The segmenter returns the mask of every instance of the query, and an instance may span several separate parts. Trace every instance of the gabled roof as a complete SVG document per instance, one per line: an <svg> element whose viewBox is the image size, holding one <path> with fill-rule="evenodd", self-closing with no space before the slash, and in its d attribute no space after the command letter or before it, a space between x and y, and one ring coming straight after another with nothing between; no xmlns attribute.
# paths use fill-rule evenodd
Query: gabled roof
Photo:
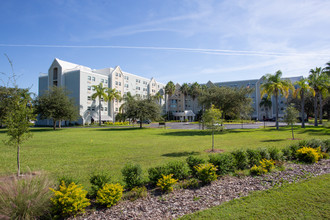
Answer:
<svg viewBox="0 0 330 220"><path fill-rule="evenodd" d="M63 71L63 72L67 70L81 69L81 70L83 69L91 71L91 68L84 66L76 64L61 60L57 58L55 58L54 63L55 61L62 67Z"/></svg>

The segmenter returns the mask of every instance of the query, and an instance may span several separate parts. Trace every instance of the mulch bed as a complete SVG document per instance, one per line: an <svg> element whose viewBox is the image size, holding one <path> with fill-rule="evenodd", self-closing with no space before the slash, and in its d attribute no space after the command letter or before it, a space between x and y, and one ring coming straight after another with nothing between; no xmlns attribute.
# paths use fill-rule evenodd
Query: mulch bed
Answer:
<svg viewBox="0 0 330 220"><path fill-rule="evenodd" d="M285 164L286 170L281 172L275 172L259 177L244 176L242 177L224 176L208 185L195 190L189 189L180 189L168 194L160 196L149 194L146 198L133 201L122 201L117 205L107 209L92 211L76 218L79 219L174 219L183 215L205 209L222 204L224 202L241 197L246 196L252 191L269 189L274 186L279 186L284 183L290 183L310 178L310 177L330 173L330 159L320 161L315 164L297 164L289 163Z"/></svg>

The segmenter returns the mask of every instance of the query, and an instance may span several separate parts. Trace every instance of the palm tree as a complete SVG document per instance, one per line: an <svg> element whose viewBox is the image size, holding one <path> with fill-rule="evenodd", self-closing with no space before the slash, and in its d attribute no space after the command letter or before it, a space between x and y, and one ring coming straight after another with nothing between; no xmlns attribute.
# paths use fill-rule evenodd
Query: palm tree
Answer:
<svg viewBox="0 0 330 220"><path fill-rule="evenodd" d="M328 76L329 78L330 76L330 60L327 64L326 62L326 67L324 69L326 73Z"/></svg>
<svg viewBox="0 0 330 220"><path fill-rule="evenodd" d="M116 99L120 101L122 99L121 95L122 94L115 89L112 89L108 88L106 92L106 99L109 103L113 101L115 99ZM115 120L114 109L113 107L113 121Z"/></svg>
<svg viewBox="0 0 330 220"><path fill-rule="evenodd" d="M313 88L314 92L314 118L315 118L314 122L314 126L318 126L317 117L317 98L319 95L320 109L320 123L322 123L322 94L325 94L329 89L329 77L326 72L325 70L320 67L316 67L315 69L311 69L310 71L310 75L308 77L308 81L309 85Z"/></svg>
<svg viewBox="0 0 330 220"><path fill-rule="evenodd" d="M264 82L260 87L261 89L261 96L262 98L265 94L269 95L266 97L269 98L273 95L275 96L276 116L276 127L277 131L279 129L278 118L278 96L281 94L287 98L289 94L289 92L290 88L294 92L294 88L290 80L283 80L281 79L282 73L279 69L274 75L270 74L266 74L266 75L262 77Z"/></svg>
<svg viewBox="0 0 330 220"><path fill-rule="evenodd" d="M162 98L163 97L161 93L159 92L158 92L153 96L151 98L156 100L158 102L156 103L160 105L161 102L160 101Z"/></svg>
<svg viewBox="0 0 330 220"><path fill-rule="evenodd" d="M185 111L185 106L186 104L185 99L186 101L186 97L189 93L189 89L190 91L189 85L187 83L183 83L181 87L180 88L180 93L181 91L184 97L183 108Z"/></svg>
<svg viewBox="0 0 330 220"><path fill-rule="evenodd" d="M262 106L264 107L266 112L266 116L267 118L269 117L268 114L268 109L271 109L272 104L271 100L269 100L265 95L261 100L259 106L262 107Z"/></svg>
<svg viewBox="0 0 330 220"><path fill-rule="evenodd" d="M197 97L201 92L201 86L196 82L191 85L189 93L193 100L193 113L194 111L194 104L195 104L194 102Z"/></svg>
<svg viewBox="0 0 330 220"><path fill-rule="evenodd" d="M102 107L101 105L102 97L105 101L107 98L106 90L107 88L102 86L104 85L101 83L98 85L94 85L92 86L95 91L96 92L92 95L92 99L95 100L97 97L99 100L99 126L101 126L101 107Z"/></svg>
<svg viewBox="0 0 330 220"><path fill-rule="evenodd" d="M304 110L305 98L305 92L306 94L309 90L312 91L313 89L307 84L308 80L306 78L302 78L302 79L296 82L295 85L296 85L300 86L295 90L294 95L294 97L299 97L297 98L301 99L301 106L302 124L302 128L305 128L305 114ZM314 96L314 92L313 90L313 94Z"/></svg>
<svg viewBox="0 0 330 220"><path fill-rule="evenodd" d="M168 107L167 99L166 98L166 93L168 96L168 100L170 96L171 97L175 91L175 86L173 82L171 81L169 81L165 87L165 95L166 107ZM169 111L167 111L168 115L168 120L169 118Z"/></svg>

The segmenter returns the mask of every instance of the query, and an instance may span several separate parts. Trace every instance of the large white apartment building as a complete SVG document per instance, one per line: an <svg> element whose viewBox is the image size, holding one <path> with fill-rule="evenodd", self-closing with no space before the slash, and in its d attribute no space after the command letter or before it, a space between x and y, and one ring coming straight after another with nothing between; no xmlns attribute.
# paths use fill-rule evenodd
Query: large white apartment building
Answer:
<svg viewBox="0 0 330 220"><path fill-rule="evenodd" d="M101 108L101 113L102 121L114 121L115 114L119 113L119 109L123 102L119 100L114 100L110 103L102 100L101 106L98 105L98 100L92 100L91 96L93 95L94 91L92 86L102 83L104 87L111 88L115 88L122 96L130 92L132 96L137 96L142 98L146 98L151 95L154 95L159 92L164 95L164 84L158 82L153 78L149 79L136 75L122 71L120 67L99 69L97 70L91 68L61 60L56 58L51 65L48 71L48 74L41 74L39 78L39 95L41 95L47 90L53 86L59 86L64 87L69 91L70 96L74 98L76 106L79 107L79 111L80 117L77 122L79 124L89 124L92 120L97 121L98 119L99 108ZM38 120L37 125L50 125L53 123L49 120Z"/></svg>

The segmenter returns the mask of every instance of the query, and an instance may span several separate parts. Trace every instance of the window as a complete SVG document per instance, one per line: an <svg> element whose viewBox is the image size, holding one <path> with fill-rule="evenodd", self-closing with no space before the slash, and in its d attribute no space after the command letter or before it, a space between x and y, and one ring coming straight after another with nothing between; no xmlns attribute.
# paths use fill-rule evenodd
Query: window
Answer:
<svg viewBox="0 0 330 220"><path fill-rule="evenodd" d="M95 87L93 87L92 90L95 91Z"/></svg>
<svg viewBox="0 0 330 220"><path fill-rule="evenodd" d="M126 81L127 80L130 78L127 76L124 77Z"/></svg>
<svg viewBox="0 0 330 220"><path fill-rule="evenodd" d="M140 80L138 79L135 80L137 81L135 82L140 83Z"/></svg>
<svg viewBox="0 0 330 220"><path fill-rule="evenodd" d="M143 84L147 84L147 82L145 81L143 81Z"/></svg>
<svg viewBox="0 0 330 220"><path fill-rule="evenodd" d="M118 76L118 73L116 71L116 76Z"/></svg>
<svg viewBox="0 0 330 220"><path fill-rule="evenodd" d="M143 91L147 91L147 89L145 88L143 88Z"/></svg>
<svg viewBox="0 0 330 220"><path fill-rule="evenodd" d="M130 86L127 84L125 84L125 87L128 88Z"/></svg>
<svg viewBox="0 0 330 220"><path fill-rule="evenodd" d="M91 109L91 107L89 107L86 109L90 111Z"/></svg>
<svg viewBox="0 0 330 220"><path fill-rule="evenodd" d="M91 80L91 76L88 76L88 80Z"/></svg>
<svg viewBox="0 0 330 220"><path fill-rule="evenodd" d="M119 82L115 81L115 85L118 85L118 83Z"/></svg>
<svg viewBox="0 0 330 220"><path fill-rule="evenodd" d="M88 90L91 90L91 86L88 86Z"/></svg>
<svg viewBox="0 0 330 220"><path fill-rule="evenodd" d="M119 77L121 77L121 73L119 73Z"/></svg>
<svg viewBox="0 0 330 220"><path fill-rule="evenodd" d="M106 108L105 106L104 111L107 111L107 107Z"/></svg>
<svg viewBox="0 0 330 220"><path fill-rule="evenodd" d="M91 111L95 111L95 107L90 108L93 110Z"/></svg>
<svg viewBox="0 0 330 220"><path fill-rule="evenodd" d="M54 68L53 71L53 86L57 86L58 84L58 80L57 82L58 78L58 68Z"/></svg>
<svg viewBox="0 0 330 220"><path fill-rule="evenodd" d="M105 80L105 83L108 83L108 80Z"/></svg>
<svg viewBox="0 0 330 220"><path fill-rule="evenodd" d="M101 111L103 111L103 107L101 107Z"/></svg>
<svg viewBox="0 0 330 220"><path fill-rule="evenodd" d="M121 86L121 82L117 83L120 85L118 86Z"/></svg>
<svg viewBox="0 0 330 220"><path fill-rule="evenodd" d="M92 81L95 81L95 77L92 77Z"/></svg>
<svg viewBox="0 0 330 220"><path fill-rule="evenodd" d="M139 88L137 85L136 90L140 90L140 86Z"/></svg>
<svg viewBox="0 0 330 220"><path fill-rule="evenodd" d="M101 101L104 101L104 99L105 98L101 97Z"/></svg>
<svg viewBox="0 0 330 220"><path fill-rule="evenodd" d="M88 96L87 99L88 100L90 101L91 100L91 96Z"/></svg>
<svg viewBox="0 0 330 220"><path fill-rule="evenodd" d="M116 111L118 111L118 108L116 108Z"/></svg>
<svg viewBox="0 0 330 220"><path fill-rule="evenodd" d="M101 82L104 83L104 79L101 79Z"/></svg>

